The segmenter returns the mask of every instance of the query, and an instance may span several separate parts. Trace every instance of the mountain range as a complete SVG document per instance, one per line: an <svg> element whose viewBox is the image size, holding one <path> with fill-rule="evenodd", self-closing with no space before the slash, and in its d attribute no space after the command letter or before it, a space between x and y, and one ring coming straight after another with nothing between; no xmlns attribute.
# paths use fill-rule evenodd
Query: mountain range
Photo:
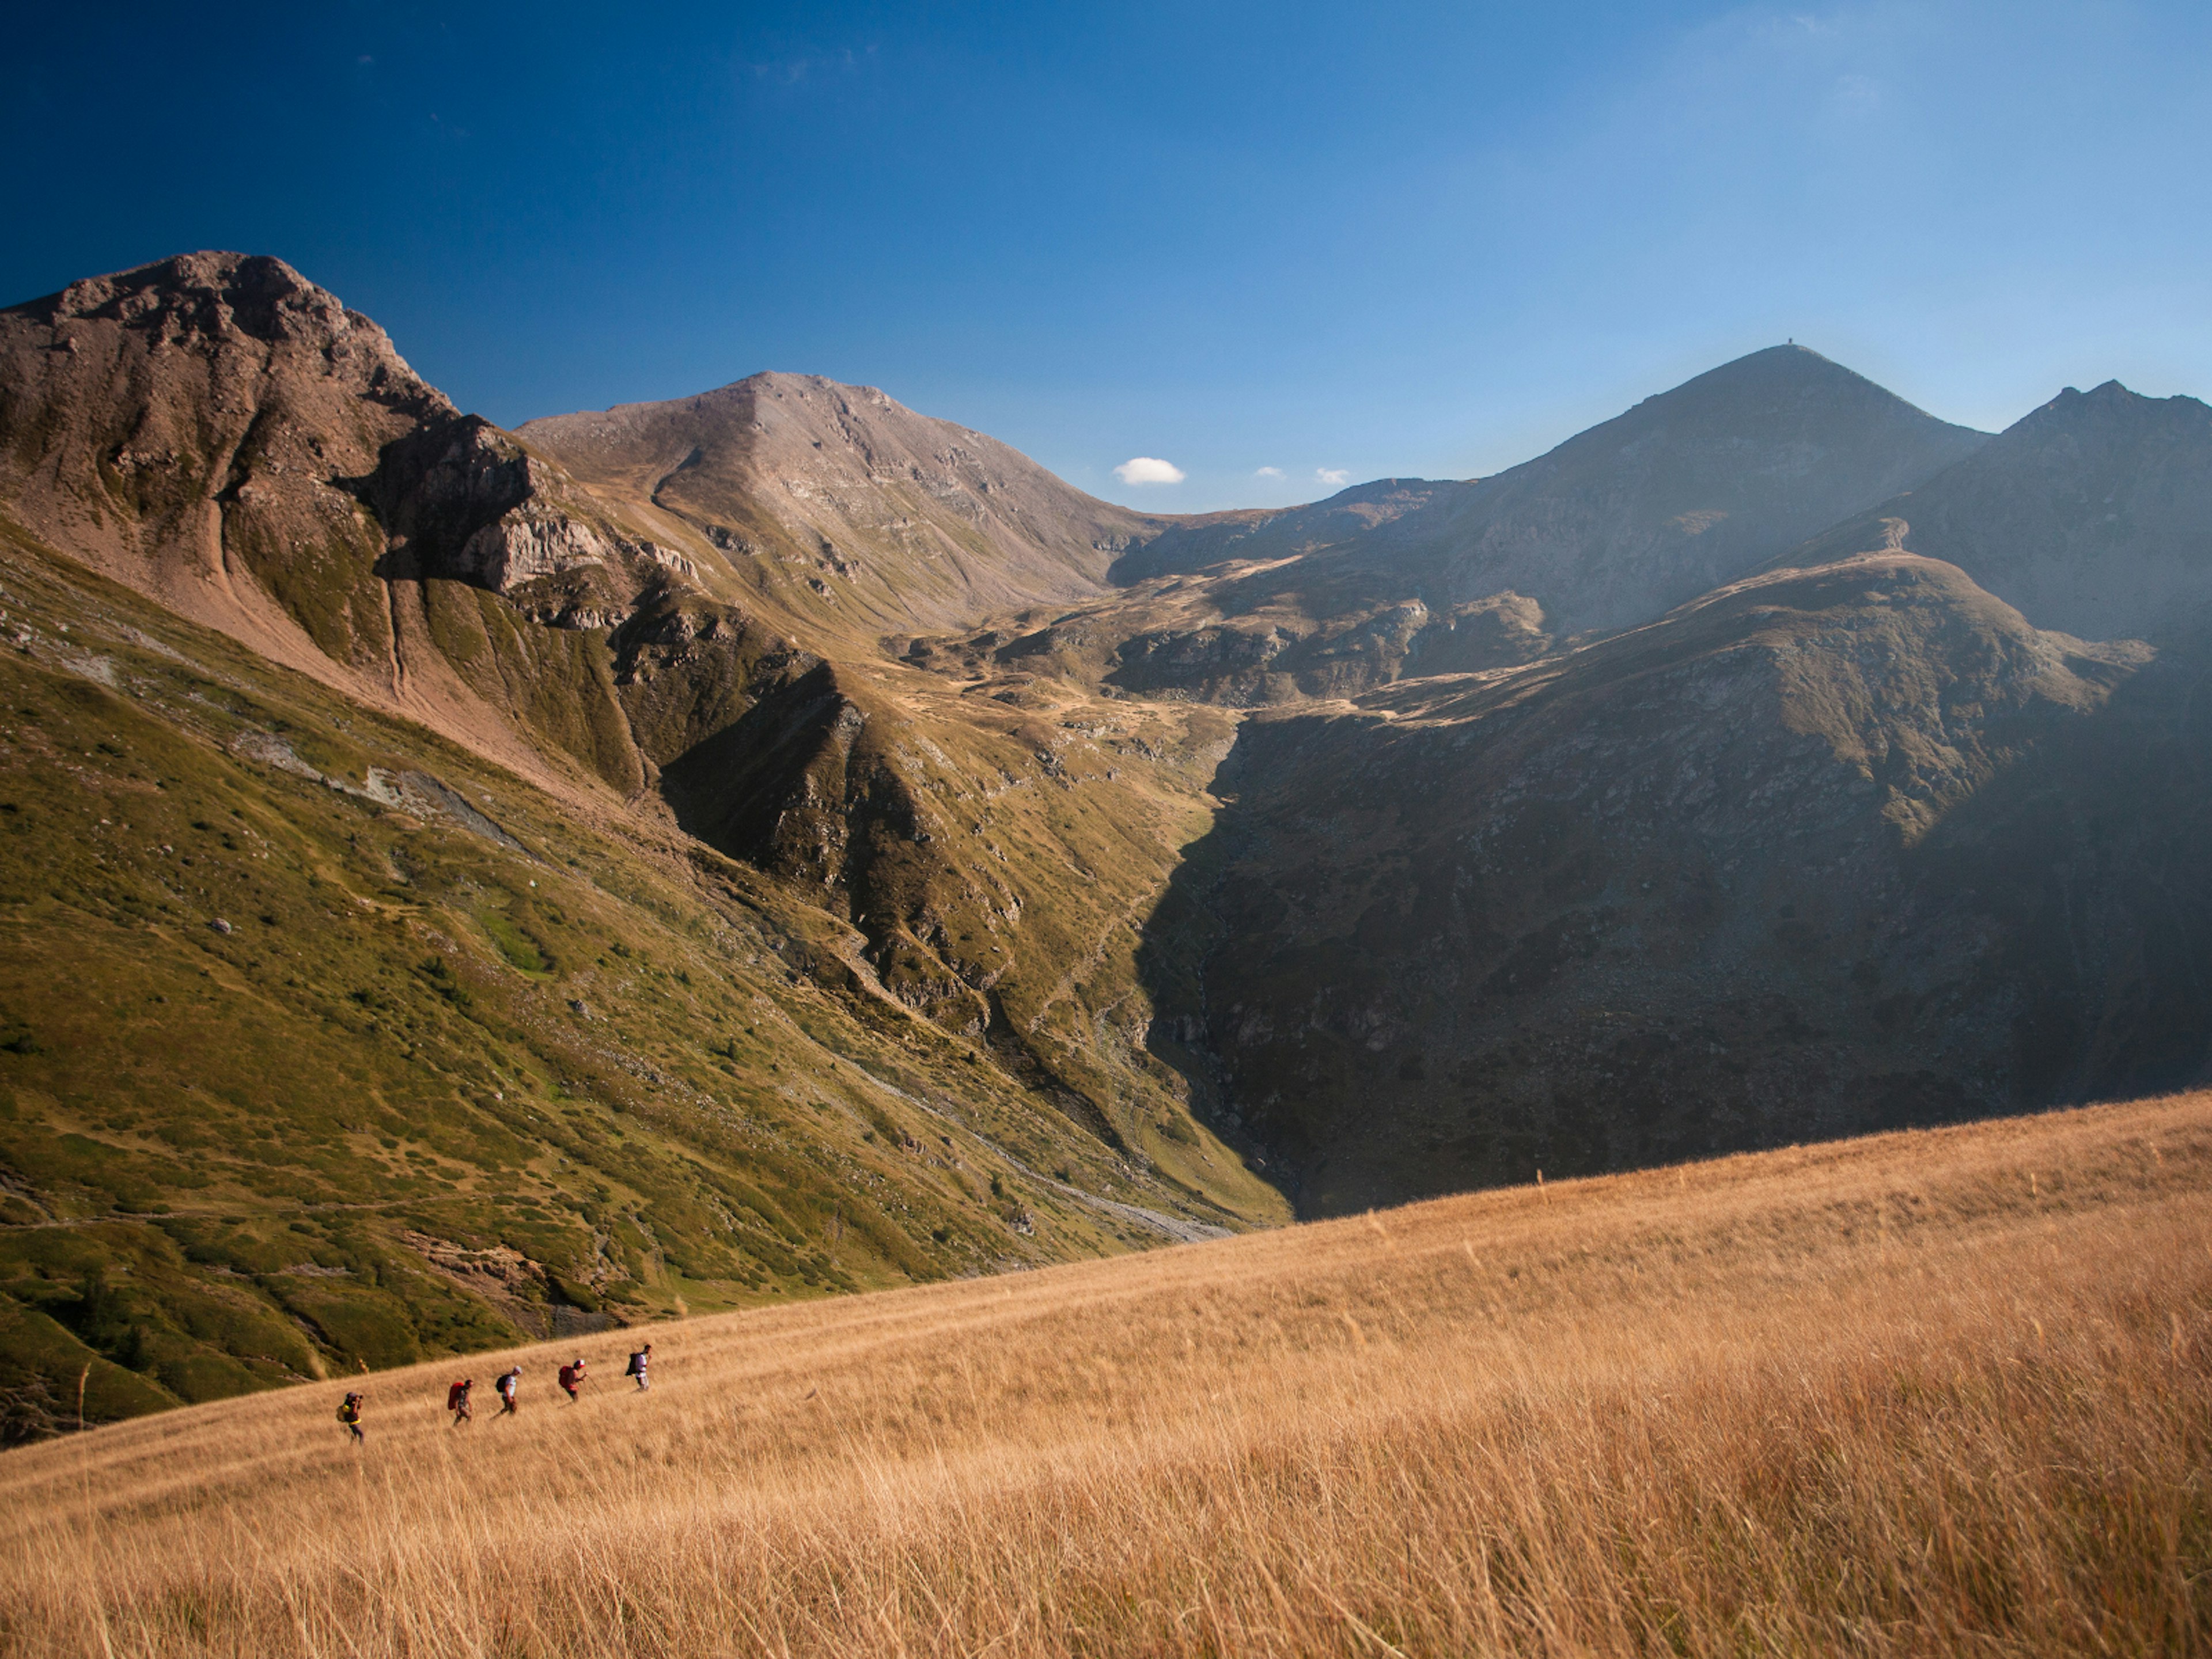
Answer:
<svg viewBox="0 0 2212 1659"><path fill-rule="evenodd" d="M689 398L493 427L420 380L375 325L274 258L202 252L85 283L0 313L0 617L5 634L0 859L0 1395L11 1435L36 1433L82 1378L94 1416L658 1315L1060 1261L1462 1188L2198 1083L2212 1036L2205 607L2212 594L2212 412L2195 400L2069 390L1995 436L1948 424L1794 344L1729 362L1493 478L1376 481L1303 507L1172 518L1095 501L994 440L821 378L769 373Z"/></svg>

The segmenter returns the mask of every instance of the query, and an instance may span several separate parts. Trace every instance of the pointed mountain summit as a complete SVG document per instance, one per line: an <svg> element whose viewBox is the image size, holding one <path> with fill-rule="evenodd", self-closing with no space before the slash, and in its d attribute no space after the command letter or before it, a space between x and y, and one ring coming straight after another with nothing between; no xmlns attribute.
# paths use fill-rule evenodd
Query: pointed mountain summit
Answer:
<svg viewBox="0 0 2212 1659"><path fill-rule="evenodd" d="M1956 564L2038 624L2089 638L2167 638L2202 625L2212 613L2212 408L2189 396L2148 398L2113 380L2085 393L2070 387L2004 431L1973 455L1909 494L1899 495L1790 552L1783 562L1797 565L1899 547Z"/></svg>
<svg viewBox="0 0 2212 1659"><path fill-rule="evenodd" d="M1440 528L1445 548L1433 562L1446 605L1510 588L1538 599L1559 631L1572 633L1638 624L1744 571L1810 524L1925 479L1986 442L1985 434L1940 421L1860 375L1802 346L1769 348L1721 366L1573 438L1537 459L1482 482Z"/></svg>

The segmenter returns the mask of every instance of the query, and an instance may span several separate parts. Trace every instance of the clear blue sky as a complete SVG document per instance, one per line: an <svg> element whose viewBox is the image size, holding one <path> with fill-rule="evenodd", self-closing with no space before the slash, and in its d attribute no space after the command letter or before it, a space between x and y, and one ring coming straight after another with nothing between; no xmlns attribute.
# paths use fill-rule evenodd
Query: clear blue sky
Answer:
<svg viewBox="0 0 2212 1659"><path fill-rule="evenodd" d="M2212 395L2212 6L1973 0L1778 5L1516 4L396 6L20 8L9 25L0 301L195 246L276 252L384 324L419 371L495 421L677 395L772 367L879 385L906 403L997 434L1094 492L1170 511L1313 498L1343 477L1492 471L1714 363L1792 335L1952 420L2002 426L2069 383ZM1165 459L1188 476L1181 484L1127 486L1111 470L1135 455Z"/></svg>

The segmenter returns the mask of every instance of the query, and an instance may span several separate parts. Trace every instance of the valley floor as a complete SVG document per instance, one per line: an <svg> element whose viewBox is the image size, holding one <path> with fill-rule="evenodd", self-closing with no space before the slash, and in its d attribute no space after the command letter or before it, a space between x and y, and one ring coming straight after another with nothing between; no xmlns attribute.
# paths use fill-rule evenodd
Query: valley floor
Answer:
<svg viewBox="0 0 2212 1659"><path fill-rule="evenodd" d="M2181 1652L2212 1639L2203 1574L2212 1565L2212 1095L2195 1095L1473 1196L1117 1260L655 1326L653 1392L623 1384L617 1336L583 1340L595 1378L572 1407L551 1379L575 1347L526 1349L520 1416L448 1428L444 1385L465 1368L483 1402L505 1355L371 1376L364 1449L332 1421L340 1385L304 1387L142 1419L0 1458L0 1650L16 1655L1443 1654Z"/></svg>

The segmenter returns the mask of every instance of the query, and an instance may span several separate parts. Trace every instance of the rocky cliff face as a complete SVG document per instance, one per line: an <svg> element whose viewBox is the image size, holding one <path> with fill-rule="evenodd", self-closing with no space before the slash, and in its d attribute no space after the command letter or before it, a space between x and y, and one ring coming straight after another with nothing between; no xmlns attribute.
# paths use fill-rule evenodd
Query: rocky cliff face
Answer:
<svg viewBox="0 0 2212 1659"><path fill-rule="evenodd" d="M684 577L684 562L591 501L569 478L481 419L463 416L409 368L376 325L276 259L201 252L77 285L0 314L0 495L10 517L44 542L292 667L408 716L550 784L568 780L636 793L650 766L625 729L610 675L576 637L517 625L523 617L576 627L617 623Z"/></svg>
<svg viewBox="0 0 2212 1659"><path fill-rule="evenodd" d="M1885 547L1904 548L1956 564L2040 624L2094 638L2174 639L2201 631L2212 605L2212 408L2192 398L2144 398L2114 381L2084 393L2069 388L1959 464L1786 555L1793 565Z"/></svg>
<svg viewBox="0 0 2212 1659"><path fill-rule="evenodd" d="M271 637L296 628L340 663L369 664L391 648L388 609L374 571L385 540L343 481L372 473L387 444L458 417L450 403L412 373L377 326L276 259L203 252L73 285L64 292L0 313L0 495L28 530L185 612Z"/></svg>

